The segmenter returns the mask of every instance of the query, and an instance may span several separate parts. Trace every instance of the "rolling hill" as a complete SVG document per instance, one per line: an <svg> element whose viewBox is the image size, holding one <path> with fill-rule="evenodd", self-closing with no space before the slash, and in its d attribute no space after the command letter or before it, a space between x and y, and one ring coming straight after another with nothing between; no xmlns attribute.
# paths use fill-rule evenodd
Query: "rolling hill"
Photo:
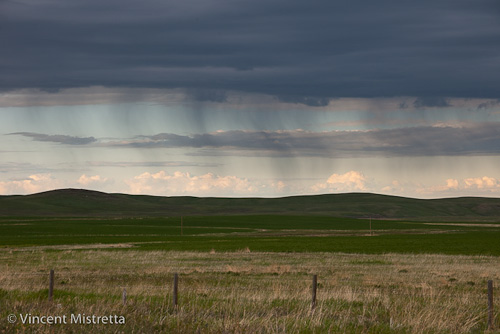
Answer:
<svg viewBox="0 0 500 334"><path fill-rule="evenodd" d="M112 217L135 216L224 215L259 214L320 215L342 217L425 220L425 219L473 221L482 220L500 220L500 198L467 197L425 200L367 193L332 194L275 198L227 198L169 197L119 194L112 194L80 189L61 189L29 195L0 196L0 217Z"/></svg>

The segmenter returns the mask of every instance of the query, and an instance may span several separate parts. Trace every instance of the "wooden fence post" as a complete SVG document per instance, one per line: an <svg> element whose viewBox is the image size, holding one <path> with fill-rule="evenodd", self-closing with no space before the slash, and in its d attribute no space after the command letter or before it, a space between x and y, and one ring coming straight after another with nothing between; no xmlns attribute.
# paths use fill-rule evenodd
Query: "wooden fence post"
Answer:
<svg viewBox="0 0 500 334"><path fill-rule="evenodd" d="M54 270L52 269L50 270L49 281L49 296L48 294L49 301L51 301L53 300L53 296L54 280Z"/></svg>
<svg viewBox="0 0 500 334"><path fill-rule="evenodd" d="M494 330L494 319L493 300L493 281L489 279L488 284L488 329L490 330Z"/></svg>
<svg viewBox="0 0 500 334"><path fill-rule="evenodd" d="M124 287L122 294L122 299L124 307L126 305L127 295L126 289Z"/></svg>
<svg viewBox="0 0 500 334"><path fill-rule="evenodd" d="M174 275L173 293L173 304L176 309L178 305L178 275L176 272Z"/></svg>
<svg viewBox="0 0 500 334"><path fill-rule="evenodd" d="M313 275L312 284L312 294L311 309L313 310L316 306L316 302L317 284L317 275Z"/></svg>

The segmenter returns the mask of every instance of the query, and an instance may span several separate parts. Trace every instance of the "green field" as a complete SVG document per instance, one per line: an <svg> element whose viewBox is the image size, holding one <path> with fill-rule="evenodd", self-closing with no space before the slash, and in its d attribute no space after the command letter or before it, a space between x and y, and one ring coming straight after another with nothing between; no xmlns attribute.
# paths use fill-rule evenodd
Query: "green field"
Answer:
<svg viewBox="0 0 500 334"><path fill-rule="evenodd" d="M26 196L0 196L0 247L38 247L82 245L100 248L119 244L119 248L141 250L236 251L245 247L256 251L275 252L318 252L381 253L391 252L406 253L428 253L476 255L500 255L500 198L461 198L425 200L362 193L274 198L209 198L136 196L72 189L64 189ZM183 227L181 232L181 215L183 219Z"/></svg>
<svg viewBox="0 0 500 334"><path fill-rule="evenodd" d="M122 249L182 251L235 251L245 248L255 251L270 252L334 252L378 254L385 253L429 253L475 255L500 255L500 224L492 223L415 222L401 221L371 220L372 229L370 233L370 220L313 216L248 215L244 216L193 216L183 217L181 226L181 217L149 218L78 218L0 219L0 243L3 248L15 248L59 246L71 247L100 248L116 244Z"/></svg>

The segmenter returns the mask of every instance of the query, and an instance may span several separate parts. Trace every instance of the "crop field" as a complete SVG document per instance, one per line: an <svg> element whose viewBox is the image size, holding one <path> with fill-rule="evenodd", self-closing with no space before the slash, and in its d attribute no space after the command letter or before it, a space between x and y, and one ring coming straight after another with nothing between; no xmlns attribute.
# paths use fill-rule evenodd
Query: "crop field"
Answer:
<svg viewBox="0 0 500 334"><path fill-rule="evenodd" d="M372 220L371 229L369 219L355 219L312 216L246 215L244 216L211 216L152 218L80 218L0 219L0 244L4 248L23 250L32 247L48 249L93 248L113 247L124 249L180 251L235 251L245 248L255 251L268 252L336 252L380 254L385 253L426 253L500 256L500 223L440 222L417 222Z"/></svg>
<svg viewBox="0 0 500 334"><path fill-rule="evenodd" d="M499 329L500 283L500 222L461 222L374 220L358 219L306 216L262 215L230 216L214 216L118 218L0 218L0 333L208 333L485 333L488 323L487 281L494 280L495 327ZM78 316L122 316L126 324L82 323L70 318ZM36 322L37 317L45 317L67 317L67 323L45 324ZM317 301L315 309L311 308L312 275L318 275ZM179 274L178 306L173 305L173 273ZM55 270L54 295L52 302L48 300L49 272ZM17 317L14 323L7 321L12 314Z"/></svg>

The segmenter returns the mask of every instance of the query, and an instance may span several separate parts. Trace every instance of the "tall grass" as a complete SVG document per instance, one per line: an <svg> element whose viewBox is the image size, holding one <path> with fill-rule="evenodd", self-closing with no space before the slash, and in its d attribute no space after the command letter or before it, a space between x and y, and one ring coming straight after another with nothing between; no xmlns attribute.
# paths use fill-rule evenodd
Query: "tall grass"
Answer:
<svg viewBox="0 0 500 334"><path fill-rule="evenodd" d="M0 257L0 332L11 333L196 333L482 333L486 330L487 315L486 281L493 278L497 287L500 283L500 258L480 256L408 255L395 254L373 255L330 253L254 253L249 250L225 253L209 252L177 252L116 250L44 251L33 250L29 252L1 252ZM29 314L37 315L120 315L126 318L126 325L81 325L77 324L47 325L10 324L6 321L8 314ZM53 267L56 274L54 302L47 302L48 274ZM316 309L311 310L311 274L318 274L318 297ZM179 273L179 304L177 308L172 304L172 285L174 272ZM125 287L128 296L126 305L122 305L121 296ZM495 289L495 304L500 306L499 289Z"/></svg>

